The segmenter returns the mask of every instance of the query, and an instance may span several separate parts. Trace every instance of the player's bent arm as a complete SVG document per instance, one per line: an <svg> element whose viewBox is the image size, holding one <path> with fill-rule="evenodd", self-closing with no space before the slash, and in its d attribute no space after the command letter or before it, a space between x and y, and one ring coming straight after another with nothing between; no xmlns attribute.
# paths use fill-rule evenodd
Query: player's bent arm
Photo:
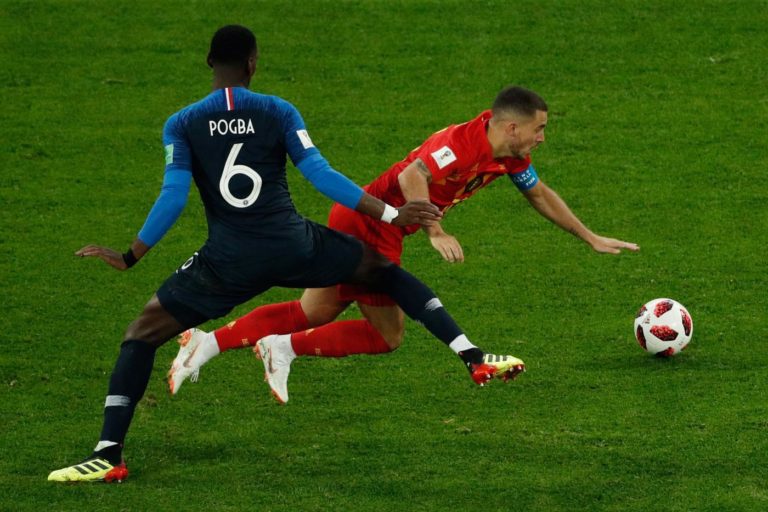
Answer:
<svg viewBox="0 0 768 512"><path fill-rule="evenodd" d="M602 253L619 254L623 248L632 251L638 251L639 247L637 244L596 234L589 230L572 212L559 195L540 181L536 185L524 192L526 197L535 209L541 214L563 229L577 236L589 244L595 251Z"/></svg>
<svg viewBox="0 0 768 512"><path fill-rule="evenodd" d="M401 226L412 224L432 224L440 215L436 207L428 203L409 202L397 209L367 194L359 187L346 177L332 168L311 141L302 118L297 109L285 100L277 99L276 103L282 113L281 117L285 132L286 151L296 166L302 173L321 193L343 205L379 220Z"/></svg>
<svg viewBox="0 0 768 512"><path fill-rule="evenodd" d="M85 246L74 254L81 257L97 257L118 270L125 270L136 264L167 231L176 220L185 206L191 183L191 172L174 169L170 169L166 172L161 192L149 214L145 223L137 238L133 241L128 251L124 254L103 246L91 245Z"/></svg>
<svg viewBox="0 0 768 512"><path fill-rule="evenodd" d="M398 176L398 183L402 192L403 196L406 200L429 200L429 185L432 179L431 173L424 162L419 157L404 169Z"/></svg>
<svg viewBox="0 0 768 512"><path fill-rule="evenodd" d="M191 185L192 175L190 171L184 170L170 169L165 172L163 184L160 193L148 215L142 228L131 246L131 251L137 261L159 241L176 221L182 212L186 204Z"/></svg>
<svg viewBox="0 0 768 512"><path fill-rule="evenodd" d="M428 167L421 159L417 158L404 169L398 176L398 183L405 200L424 200L429 201L429 185L432 180L432 175ZM445 260L451 262L460 262L464 261L463 251L457 239L443 230L439 222L430 225L422 226L434 249L438 251Z"/></svg>
<svg viewBox="0 0 768 512"><path fill-rule="evenodd" d="M192 181L192 172L184 170L167 170L164 176L163 186L159 195L148 215L146 220L138 235L140 240L150 247L154 246L165 234L180 216L186 204Z"/></svg>
<svg viewBox="0 0 768 512"><path fill-rule="evenodd" d="M570 209L562 198L553 190L546 185L543 181L539 180L533 187L523 192L526 198L533 207L543 216L564 230L580 238L592 246L596 241L596 235L583 224Z"/></svg>
<svg viewBox="0 0 768 512"><path fill-rule="evenodd" d="M370 195L344 175L333 169L321 154L315 153L302 160L297 166L303 175L322 193L331 199L345 206L377 219L400 226L416 223L423 224L428 224L440 217L437 208L427 203L411 203L397 209Z"/></svg>

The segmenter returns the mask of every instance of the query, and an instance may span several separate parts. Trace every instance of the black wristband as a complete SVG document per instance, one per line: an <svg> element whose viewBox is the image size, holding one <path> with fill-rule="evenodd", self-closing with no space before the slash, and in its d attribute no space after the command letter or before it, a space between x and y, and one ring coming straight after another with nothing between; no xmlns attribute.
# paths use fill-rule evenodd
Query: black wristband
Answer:
<svg viewBox="0 0 768 512"><path fill-rule="evenodd" d="M123 260L127 267L128 268L130 268L135 265L138 261L138 260L135 256L131 248L129 248L127 252L122 255Z"/></svg>

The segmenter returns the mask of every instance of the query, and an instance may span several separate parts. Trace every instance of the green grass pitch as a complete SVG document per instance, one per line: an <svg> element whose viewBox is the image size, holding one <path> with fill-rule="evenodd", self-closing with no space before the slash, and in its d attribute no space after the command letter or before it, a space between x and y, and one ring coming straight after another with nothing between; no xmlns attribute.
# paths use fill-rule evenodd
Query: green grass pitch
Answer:
<svg viewBox="0 0 768 512"><path fill-rule="evenodd" d="M429 1L139 2L1 0L0 5L0 290L0 510L107 510L414 511L455 510L759 511L768 509L768 374L766 274L768 162L768 3L764 1ZM547 141L532 155L539 174L594 231L640 243L639 254L599 255L537 215L508 181L502 179L450 213L443 225L462 242L468 260L460 266L443 263L422 234L409 239L403 264L433 287L471 338L488 351L518 355L528 363L528 372L512 384L475 388L451 352L410 321L403 347L388 356L298 360L293 367L290 404L280 408L272 399L250 351L227 353L203 369L200 382L169 398L163 379L176 348L164 346L127 442L126 455L132 475L123 485L60 486L46 482L47 473L87 455L97 440L107 382L123 331L164 278L204 242L206 224L196 191L178 223L140 265L125 274L72 254L88 242L124 249L136 234L159 190L164 165L160 132L167 115L208 93L210 73L203 60L212 31L227 22L248 25L258 36L262 55L252 89L288 98L301 110L315 142L335 167L365 184L437 129L476 116L503 86L514 82L540 92L551 105ZM634 343L631 321L642 302L667 295L688 306L696 326L687 352L668 361L649 357ZM301 213L322 221L331 204L290 169L292 193ZM299 292L275 289L205 327L210 329L261 304L295 298Z"/></svg>

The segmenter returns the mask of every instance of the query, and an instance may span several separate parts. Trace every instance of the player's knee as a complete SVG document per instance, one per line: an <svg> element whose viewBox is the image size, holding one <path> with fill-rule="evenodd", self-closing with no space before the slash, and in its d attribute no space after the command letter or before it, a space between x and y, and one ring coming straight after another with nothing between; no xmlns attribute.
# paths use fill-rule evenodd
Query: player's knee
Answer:
<svg viewBox="0 0 768 512"><path fill-rule="evenodd" d="M132 339L146 342L157 347L161 346L167 341L184 330L182 326L155 301L150 301L137 319L132 322L127 328L123 339L128 340Z"/></svg>
<svg viewBox="0 0 768 512"><path fill-rule="evenodd" d="M141 317L132 322L127 328L124 335L124 340L140 340L157 347L161 346L166 340L160 340L157 335L156 329L153 329L143 321Z"/></svg>
<svg viewBox="0 0 768 512"><path fill-rule="evenodd" d="M395 332L394 331L382 335L391 352L392 351L396 351L401 345L404 337L403 331Z"/></svg>
<svg viewBox="0 0 768 512"><path fill-rule="evenodd" d="M338 317L339 313L338 308L330 306L326 307L315 307L303 309L307 320L309 327L316 327L324 325L333 321Z"/></svg>
<svg viewBox="0 0 768 512"><path fill-rule="evenodd" d="M394 322L389 322L385 325L379 325L375 327L386 343L391 351L398 349L402 344L404 336L404 322L401 318L400 321Z"/></svg>

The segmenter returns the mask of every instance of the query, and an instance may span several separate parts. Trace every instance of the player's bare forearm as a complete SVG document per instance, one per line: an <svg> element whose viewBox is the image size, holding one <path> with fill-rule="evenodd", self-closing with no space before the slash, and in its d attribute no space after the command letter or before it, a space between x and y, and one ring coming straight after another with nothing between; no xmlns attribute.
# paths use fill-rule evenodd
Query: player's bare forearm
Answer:
<svg viewBox="0 0 768 512"><path fill-rule="evenodd" d="M594 234L580 221L556 192L540 181L537 185L525 194L531 205L543 216L564 230L576 236L589 243Z"/></svg>
<svg viewBox="0 0 768 512"><path fill-rule="evenodd" d="M152 248L144 243L137 237L132 243L130 248L137 260L139 260Z"/></svg>
<svg viewBox="0 0 768 512"><path fill-rule="evenodd" d="M428 226L433 224L441 219L441 214L437 207L427 201L421 200L409 201L397 209L397 216L390 220L393 225L402 226L414 224L419 224L423 226ZM365 192L355 209L361 213L365 214L373 218L387 221L383 216L387 207L385 203L379 199Z"/></svg>
<svg viewBox="0 0 768 512"><path fill-rule="evenodd" d="M95 245L87 245L76 252L75 255L81 257L96 257L118 270L127 270L129 266L123 254L116 250L101 246ZM131 245L130 250L135 258L134 264L139 260L149 251L150 247L143 242L137 237Z"/></svg>
<svg viewBox="0 0 768 512"><path fill-rule="evenodd" d="M429 200L429 184L432 178L429 170L422 160L418 158L406 167L398 176L398 182L402 192L403 196L406 200Z"/></svg>
<svg viewBox="0 0 768 512"><path fill-rule="evenodd" d="M640 247L633 243L597 235L587 228L570 209L563 199L553 190L546 186L542 181L527 193L526 197L534 208L543 216L564 230L578 237L587 243L597 252L617 254L623 249L638 251Z"/></svg>
<svg viewBox="0 0 768 512"><path fill-rule="evenodd" d="M355 208L355 210L376 219L381 219L385 209L385 203L379 199L365 192Z"/></svg>

